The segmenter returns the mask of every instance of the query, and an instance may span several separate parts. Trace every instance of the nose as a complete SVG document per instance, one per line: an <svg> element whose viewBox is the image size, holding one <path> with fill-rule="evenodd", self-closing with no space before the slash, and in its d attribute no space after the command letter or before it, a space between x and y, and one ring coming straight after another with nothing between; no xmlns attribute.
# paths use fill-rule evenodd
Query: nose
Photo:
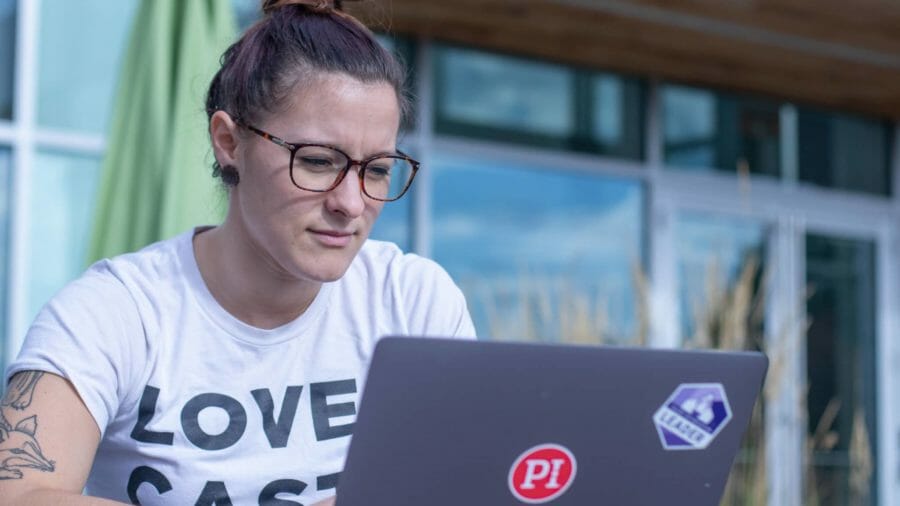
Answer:
<svg viewBox="0 0 900 506"><path fill-rule="evenodd" d="M343 215L349 218L355 218L361 215L366 206L365 197L362 191L361 181L358 174L359 166L355 164L356 170L352 167L338 186L326 194L326 205L329 211Z"/></svg>

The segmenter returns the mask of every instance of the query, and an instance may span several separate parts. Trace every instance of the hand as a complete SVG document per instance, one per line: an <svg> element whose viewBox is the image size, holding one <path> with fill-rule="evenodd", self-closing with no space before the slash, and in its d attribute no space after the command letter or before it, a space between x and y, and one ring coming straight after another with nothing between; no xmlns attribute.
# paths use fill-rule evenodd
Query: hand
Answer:
<svg viewBox="0 0 900 506"><path fill-rule="evenodd" d="M335 502L335 497L331 497L331 498L316 503L311 506L334 506Z"/></svg>

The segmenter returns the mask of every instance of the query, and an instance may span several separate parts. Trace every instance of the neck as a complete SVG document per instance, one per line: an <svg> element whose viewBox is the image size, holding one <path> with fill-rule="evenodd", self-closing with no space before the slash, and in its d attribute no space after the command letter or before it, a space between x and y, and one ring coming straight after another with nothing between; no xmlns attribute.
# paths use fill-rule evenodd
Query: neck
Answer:
<svg viewBox="0 0 900 506"><path fill-rule="evenodd" d="M204 282L215 300L229 313L246 324L263 329L272 329L292 321L304 313L315 298L321 287L320 282L290 279L273 271L245 239L246 235L234 233L226 220L225 224L195 235L193 239L194 254Z"/></svg>

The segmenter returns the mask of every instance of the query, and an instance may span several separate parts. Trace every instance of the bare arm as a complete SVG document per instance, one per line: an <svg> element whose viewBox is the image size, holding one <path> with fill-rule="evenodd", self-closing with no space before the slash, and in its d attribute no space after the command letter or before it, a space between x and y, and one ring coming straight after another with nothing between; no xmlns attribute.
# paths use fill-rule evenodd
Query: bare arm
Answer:
<svg viewBox="0 0 900 506"><path fill-rule="evenodd" d="M0 497L11 499L10 504L37 505L105 505L118 504L108 500L86 497L81 495L99 443L100 432L93 418L70 383L57 375L35 371L23 371L14 375L0 404Z"/></svg>

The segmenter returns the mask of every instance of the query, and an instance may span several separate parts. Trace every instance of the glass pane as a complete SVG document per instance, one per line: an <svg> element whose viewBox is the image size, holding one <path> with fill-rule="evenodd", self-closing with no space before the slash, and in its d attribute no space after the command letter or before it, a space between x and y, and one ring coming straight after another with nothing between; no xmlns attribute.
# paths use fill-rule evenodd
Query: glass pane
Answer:
<svg viewBox="0 0 900 506"><path fill-rule="evenodd" d="M38 121L41 126L85 132L105 134L113 103L120 61L126 50L128 38L138 0L121 0L113 2L106 0L42 0L39 36Z"/></svg>
<svg viewBox="0 0 900 506"><path fill-rule="evenodd" d="M805 109L799 109L798 114L799 146L799 180L831 188L885 195L891 195L890 151L891 147L891 127L889 122Z"/></svg>
<svg viewBox="0 0 900 506"><path fill-rule="evenodd" d="M701 213L685 212L678 216L675 227L682 332L686 346L698 348L739 349L762 350L764 341L763 324L765 303L762 299L761 284L767 229L763 223L753 220ZM743 436L741 449L735 459L722 500L722 506L765 505L766 489L764 405L761 401L756 404L749 426Z"/></svg>
<svg viewBox="0 0 900 506"><path fill-rule="evenodd" d="M821 506L854 504L862 506L875 504L877 455L875 331L875 245L871 241L843 239L816 235L806 235L806 278L811 291L806 310L812 323L807 332L808 427L811 467L808 471L807 494Z"/></svg>
<svg viewBox="0 0 900 506"><path fill-rule="evenodd" d="M0 148L0 368L5 368L6 331L8 322L7 317L7 310L8 304L7 300L8 272L10 257L10 245L8 236L11 218L10 214L11 166L11 160L10 151L6 148ZM0 390L4 389L1 385Z"/></svg>
<svg viewBox="0 0 900 506"><path fill-rule="evenodd" d="M572 93L575 73L563 66L466 49L443 47L436 52L436 78L437 117L442 129L454 130L453 123L496 130L518 131L524 134L554 137L570 137L574 132L574 111ZM474 135L478 133L462 128L461 133Z"/></svg>
<svg viewBox="0 0 900 506"><path fill-rule="evenodd" d="M0 0L0 119L11 119L13 110L13 96L16 37L16 0Z"/></svg>
<svg viewBox="0 0 900 506"><path fill-rule="evenodd" d="M433 203L433 255L451 274L466 293L479 336L487 338L581 342L644 342L638 313L640 290L635 289L635 278L641 271L643 252L643 188L639 182L558 170L554 167L539 167L474 159L442 153L436 157Z"/></svg>
<svg viewBox="0 0 900 506"><path fill-rule="evenodd" d="M80 275L85 268L87 247L90 239L96 191L99 183L100 160L95 158L43 152L35 158L35 176L31 190L31 201L29 238L31 255L28 282L28 308L30 320L47 300L66 283Z"/></svg>
<svg viewBox="0 0 900 506"><path fill-rule="evenodd" d="M684 169L761 174L780 176L779 104L761 99L731 96L698 89L676 86L664 86L662 90L664 160L669 165Z"/></svg>
<svg viewBox="0 0 900 506"><path fill-rule="evenodd" d="M591 77L591 91L592 95L589 99L592 107L582 109L592 111L589 126L592 146L590 150L607 155L635 159L641 159L643 155L643 87L639 81L609 74L598 74Z"/></svg>
<svg viewBox="0 0 900 506"><path fill-rule="evenodd" d="M766 227L757 221L698 213L682 213L676 221L676 245L678 257L679 295L681 310L682 333L686 342L693 347L740 349L759 349L761 345L762 308L757 306L762 302L757 298L766 238Z"/></svg>

